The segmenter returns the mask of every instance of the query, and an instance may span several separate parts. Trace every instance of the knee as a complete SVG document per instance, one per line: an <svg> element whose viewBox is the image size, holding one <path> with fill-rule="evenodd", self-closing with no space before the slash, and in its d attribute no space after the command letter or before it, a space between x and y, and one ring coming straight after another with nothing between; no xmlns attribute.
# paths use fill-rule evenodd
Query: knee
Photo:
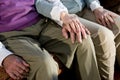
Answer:
<svg viewBox="0 0 120 80"><path fill-rule="evenodd" d="M85 52L82 54L86 54L89 53L90 55L89 51L90 52L94 53L94 47L90 34L89 36L88 34L87 39L83 39L82 43L79 43L78 45L78 49L77 49L79 54L79 52Z"/></svg>
<svg viewBox="0 0 120 80"><path fill-rule="evenodd" d="M42 53L42 54L34 56L33 55L31 59L33 64L37 66L44 67L44 68L48 66L49 66L54 63L55 64L56 63L52 56L48 53L46 54L47 53Z"/></svg>
<svg viewBox="0 0 120 80"><path fill-rule="evenodd" d="M94 41L95 45L95 48L97 52L97 56L100 57L102 58L100 59L105 59L103 60L108 59L114 57L115 57L115 50L116 52L115 48L115 44L114 39L115 37L112 31L106 28L100 28L98 32L98 35Z"/></svg>
<svg viewBox="0 0 120 80"><path fill-rule="evenodd" d="M112 41L114 41L114 37L115 37L112 31L106 28L100 28L98 31L98 39L103 43L108 43Z"/></svg>
<svg viewBox="0 0 120 80"><path fill-rule="evenodd" d="M82 40L82 41L83 42L78 44L78 48L82 48L82 46L85 50L86 47L86 49L93 46L93 43L90 35L88 35L87 38Z"/></svg>
<svg viewBox="0 0 120 80"><path fill-rule="evenodd" d="M36 79L45 80L55 80L52 78L56 78L54 79L57 80L58 72L58 64L53 60L52 56L47 53L41 53L43 54L35 55L33 56L31 60L30 62L29 60L30 66L30 73L28 77L29 80L32 80L36 78Z"/></svg>
<svg viewBox="0 0 120 80"><path fill-rule="evenodd" d="M45 71L43 72L49 73L47 72L51 70L52 71L50 72L55 71L57 72L58 68L58 64L57 63L52 57L50 54L44 54L44 53L41 55L32 56L31 61L29 61L31 71L36 72L42 72L43 69ZM54 70L53 71L53 69L54 69Z"/></svg>

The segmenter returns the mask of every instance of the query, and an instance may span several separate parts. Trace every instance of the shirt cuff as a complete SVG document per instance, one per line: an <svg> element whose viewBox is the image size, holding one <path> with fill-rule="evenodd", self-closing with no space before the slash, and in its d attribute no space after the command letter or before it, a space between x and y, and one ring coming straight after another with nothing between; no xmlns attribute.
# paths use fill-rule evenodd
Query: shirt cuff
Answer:
<svg viewBox="0 0 120 80"><path fill-rule="evenodd" d="M96 9L102 7L100 8L104 8L100 5L101 4L96 1L93 1L90 5L91 10L94 11Z"/></svg>
<svg viewBox="0 0 120 80"><path fill-rule="evenodd" d="M61 3L56 3L56 4L52 9L50 13L52 19L58 23L60 25L62 25L62 21L60 20L60 16L61 12L65 12L68 13L68 11L66 7Z"/></svg>
<svg viewBox="0 0 120 80"><path fill-rule="evenodd" d="M2 43L0 41L0 66L2 66L2 63L5 58L9 55L13 53L9 51L8 51Z"/></svg>

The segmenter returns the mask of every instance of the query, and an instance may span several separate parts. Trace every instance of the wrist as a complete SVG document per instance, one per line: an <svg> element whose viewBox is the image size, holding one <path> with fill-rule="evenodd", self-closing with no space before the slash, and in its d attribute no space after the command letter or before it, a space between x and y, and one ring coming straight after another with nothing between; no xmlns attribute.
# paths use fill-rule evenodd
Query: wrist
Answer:
<svg viewBox="0 0 120 80"><path fill-rule="evenodd" d="M68 15L68 13L63 11L63 12L60 13L60 20L64 21L63 20L66 15Z"/></svg>
<svg viewBox="0 0 120 80"><path fill-rule="evenodd" d="M90 7L92 11L93 11L98 8L101 7L102 7L99 2L99 1L94 0L94 1L91 2Z"/></svg>
<svg viewBox="0 0 120 80"><path fill-rule="evenodd" d="M4 58L3 62L2 60L2 66L4 67L6 61L10 59L8 58L15 56L14 54L11 54Z"/></svg>
<svg viewBox="0 0 120 80"><path fill-rule="evenodd" d="M95 13L103 12L104 10L104 8L102 7L98 7L100 8L96 8L96 9L92 11Z"/></svg>

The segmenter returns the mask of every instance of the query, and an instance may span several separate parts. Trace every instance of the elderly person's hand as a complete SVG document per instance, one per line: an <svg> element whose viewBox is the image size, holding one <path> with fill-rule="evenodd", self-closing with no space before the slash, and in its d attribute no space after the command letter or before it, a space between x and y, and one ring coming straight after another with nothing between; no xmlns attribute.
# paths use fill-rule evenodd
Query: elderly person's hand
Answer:
<svg viewBox="0 0 120 80"><path fill-rule="evenodd" d="M98 8L93 11L95 15L96 19L98 23L109 28L110 30L112 28L112 24L114 24L115 23L114 18L117 17L117 14L114 13L107 10L104 10L106 9L99 7L101 8Z"/></svg>
<svg viewBox="0 0 120 80"><path fill-rule="evenodd" d="M83 38L87 38L87 34L90 34L89 30L80 22L78 16L74 14L69 14L64 12L62 13L61 14L61 20L63 21L63 25L62 32L64 37L67 38L68 38L69 35L73 44L75 40L76 40L77 38L78 42L82 42L82 41Z"/></svg>
<svg viewBox="0 0 120 80"><path fill-rule="evenodd" d="M3 63L2 63L5 70L10 77L16 80L20 80L21 79L26 78L27 74L28 76L29 68L29 64L28 64L21 58L17 56L12 54L12 55L7 56L4 60Z"/></svg>

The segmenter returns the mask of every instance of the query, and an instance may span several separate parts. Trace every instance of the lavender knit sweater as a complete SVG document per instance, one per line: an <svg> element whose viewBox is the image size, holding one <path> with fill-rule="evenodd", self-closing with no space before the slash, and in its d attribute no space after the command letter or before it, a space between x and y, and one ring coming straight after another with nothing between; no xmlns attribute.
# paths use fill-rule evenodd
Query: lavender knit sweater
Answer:
<svg viewBox="0 0 120 80"><path fill-rule="evenodd" d="M14 30L20 30L31 25L36 23L40 18L39 15L35 9L34 5L35 1L36 0L0 0L0 32L4 32Z"/></svg>

